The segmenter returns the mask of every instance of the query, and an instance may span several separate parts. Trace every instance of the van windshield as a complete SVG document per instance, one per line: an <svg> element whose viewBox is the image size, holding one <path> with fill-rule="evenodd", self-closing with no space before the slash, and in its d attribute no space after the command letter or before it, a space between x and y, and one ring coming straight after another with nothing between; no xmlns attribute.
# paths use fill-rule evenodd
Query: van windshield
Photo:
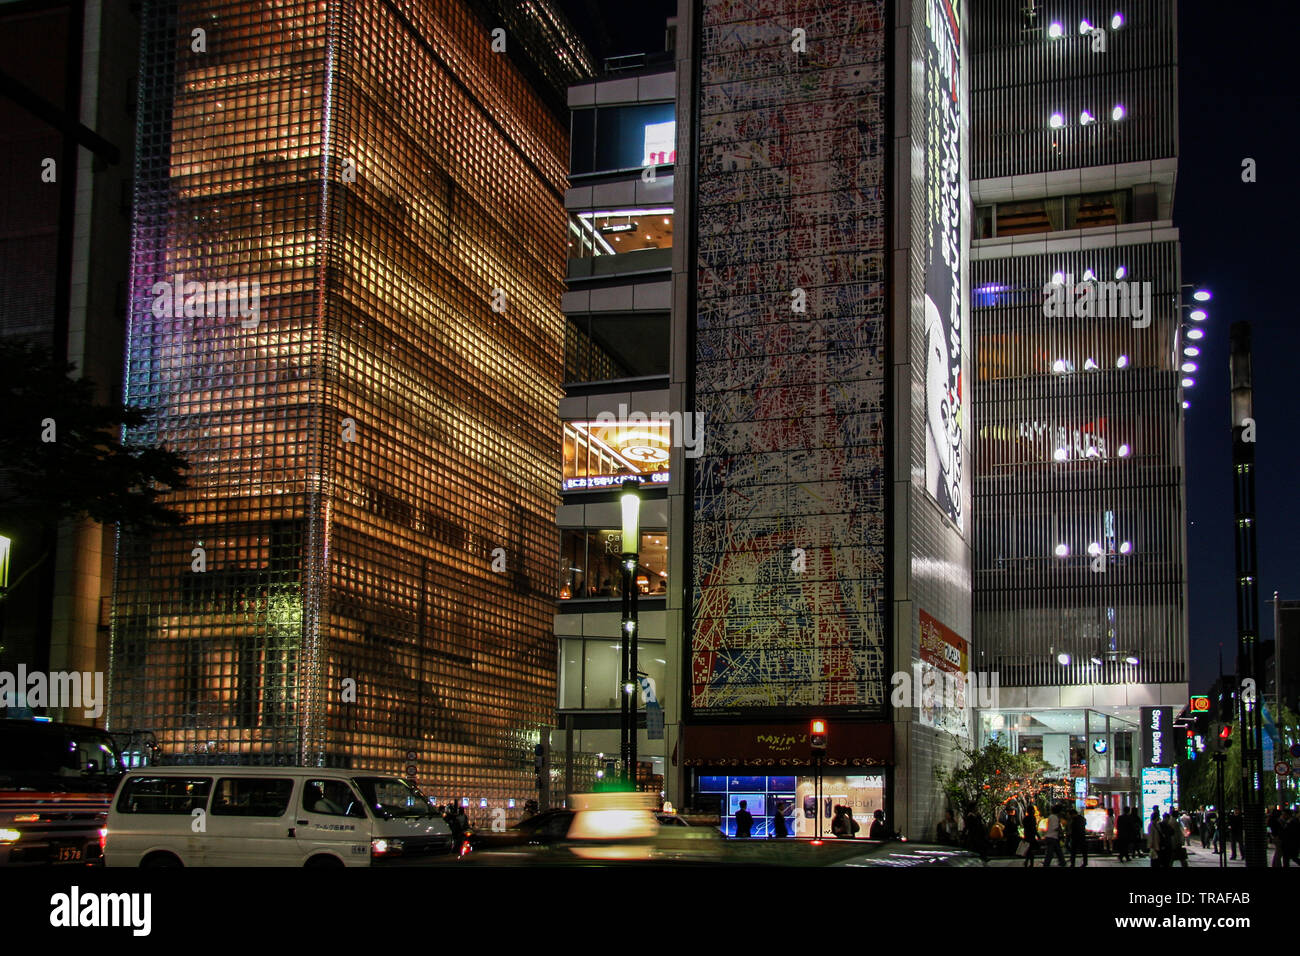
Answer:
<svg viewBox="0 0 1300 956"><path fill-rule="evenodd" d="M417 817L434 816L434 810L426 797L417 789L400 778L390 777L357 777L352 780L360 790L363 798L370 807L381 817Z"/></svg>

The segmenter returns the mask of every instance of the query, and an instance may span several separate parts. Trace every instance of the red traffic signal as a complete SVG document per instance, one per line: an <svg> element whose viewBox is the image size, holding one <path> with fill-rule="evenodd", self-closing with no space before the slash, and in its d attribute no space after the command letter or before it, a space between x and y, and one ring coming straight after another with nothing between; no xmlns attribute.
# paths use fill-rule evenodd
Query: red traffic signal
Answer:
<svg viewBox="0 0 1300 956"><path fill-rule="evenodd" d="M815 719L811 720L810 739L811 748L814 753L825 753L827 748L827 722L823 719Z"/></svg>

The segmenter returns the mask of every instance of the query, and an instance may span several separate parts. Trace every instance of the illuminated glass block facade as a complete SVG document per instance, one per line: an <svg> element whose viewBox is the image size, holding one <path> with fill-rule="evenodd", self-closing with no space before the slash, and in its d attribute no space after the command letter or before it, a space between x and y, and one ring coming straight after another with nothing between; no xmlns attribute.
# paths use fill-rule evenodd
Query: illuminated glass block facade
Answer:
<svg viewBox="0 0 1300 956"><path fill-rule="evenodd" d="M532 747L553 716L555 695L554 584L559 541L554 516L561 471L560 397L564 334L567 126L508 56L491 50L491 21L457 0L161 3L145 5L127 399L154 412L140 438L165 442L192 460L191 487L174 498L190 522L177 532L120 539L114 609L111 725L153 729L172 760L324 763L404 771L438 799L469 797L495 806L533 796ZM216 311L216 295L193 296L188 310L157 290L176 279L258 284L258 309ZM582 45L566 33L567 58L587 70ZM202 28L207 52L196 52L193 30Z"/></svg>

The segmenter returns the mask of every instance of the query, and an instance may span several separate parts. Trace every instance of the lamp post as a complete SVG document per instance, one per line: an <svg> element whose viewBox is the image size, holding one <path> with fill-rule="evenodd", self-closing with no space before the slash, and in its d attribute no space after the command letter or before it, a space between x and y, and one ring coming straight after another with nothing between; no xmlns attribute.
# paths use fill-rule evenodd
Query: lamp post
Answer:
<svg viewBox="0 0 1300 956"><path fill-rule="evenodd" d="M633 479L623 481L620 497L622 521L622 614L621 639L622 687L621 710L621 753L625 779L636 789L636 725L638 670L637 635L637 596L636 571L639 561L639 525L641 501L640 481Z"/></svg>

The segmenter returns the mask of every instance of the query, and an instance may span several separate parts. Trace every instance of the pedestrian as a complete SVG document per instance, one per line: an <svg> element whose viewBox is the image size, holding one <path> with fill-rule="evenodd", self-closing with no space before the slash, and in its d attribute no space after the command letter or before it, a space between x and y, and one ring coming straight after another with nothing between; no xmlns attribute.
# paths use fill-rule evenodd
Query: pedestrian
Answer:
<svg viewBox="0 0 1300 956"><path fill-rule="evenodd" d="M848 826L845 813L846 808L840 805L835 805L831 831L833 836L839 838L844 838L851 835L851 830Z"/></svg>
<svg viewBox="0 0 1300 956"><path fill-rule="evenodd" d="M1038 851L1037 824L1034 807L1030 804L1024 811L1022 830L1022 839L1016 851L1024 857L1023 867L1032 867L1034 863L1034 857Z"/></svg>
<svg viewBox="0 0 1300 956"><path fill-rule="evenodd" d="M784 814L779 804L774 807L774 817L773 838L786 838L789 834L788 828Z"/></svg>
<svg viewBox="0 0 1300 956"><path fill-rule="evenodd" d="M1185 837L1181 821L1175 811L1165 818L1169 824L1169 834L1168 832L1170 850L1168 866L1172 866L1177 861L1185 869L1188 865L1187 855L1185 845Z"/></svg>
<svg viewBox="0 0 1300 956"><path fill-rule="evenodd" d="M1013 805L1008 811L1007 818L1004 828L1004 852L1009 856L1016 855L1021 838L1020 820L1016 809Z"/></svg>
<svg viewBox="0 0 1300 956"><path fill-rule="evenodd" d="M1228 832L1231 850L1231 859L1236 861L1239 845L1243 860L1245 855L1244 838L1244 820L1240 809L1235 809L1229 814L1228 825Z"/></svg>
<svg viewBox="0 0 1300 956"><path fill-rule="evenodd" d="M1107 854L1112 854L1114 850L1116 831L1116 827L1114 813L1111 808L1107 808L1102 833L1102 844L1104 849Z"/></svg>
<svg viewBox="0 0 1300 956"><path fill-rule="evenodd" d="M995 819L993 823L989 828L987 836L991 854L996 854L1001 852L1004 841L1004 829L1003 825L1000 821Z"/></svg>
<svg viewBox="0 0 1300 956"><path fill-rule="evenodd" d="M1283 814L1281 808L1275 807L1269 815L1267 822L1267 828L1274 847L1274 851L1271 863L1271 867L1282 867L1283 853L1282 847L1283 825Z"/></svg>
<svg viewBox="0 0 1300 956"><path fill-rule="evenodd" d="M860 829L860 824L854 819L853 815L852 808L846 805L842 808L846 819L846 838L855 838Z"/></svg>
<svg viewBox="0 0 1300 956"><path fill-rule="evenodd" d="M1162 853L1166 851L1162 846L1159 808L1154 808L1147 830L1148 842L1148 849L1152 867L1159 867L1163 865L1161 861Z"/></svg>
<svg viewBox="0 0 1300 956"><path fill-rule="evenodd" d="M936 828L936 842L945 845L956 845L957 839L958 827L952 810L948 808Z"/></svg>
<svg viewBox="0 0 1300 956"><path fill-rule="evenodd" d="M1070 844L1071 853L1070 866L1074 868L1077 855L1081 854L1083 859L1082 866L1086 867L1088 863L1088 855L1086 821L1084 815L1072 808L1069 822Z"/></svg>
<svg viewBox="0 0 1300 956"><path fill-rule="evenodd" d="M736 834L736 839L750 839L753 822L753 815L748 811L746 799L739 802L739 808L735 814Z"/></svg>
<svg viewBox="0 0 1300 956"><path fill-rule="evenodd" d="M872 840L885 840L889 838L888 832L884 822L884 814L882 809L876 809L873 814L873 820L870 826L868 838Z"/></svg>
<svg viewBox="0 0 1300 956"><path fill-rule="evenodd" d="M1044 866L1049 867L1054 857L1058 859L1061 866L1065 867L1065 860L1061 845L1061 841L1064 834L1062 823L1062 811L1059 806L1051 808L1047 821L1043 842Z"/></svg>
<svg viewBox="0 0 1300 956"><path fill-rule="evenodd" d="M1213 832L1213 819L1211 814L1203 809L1199 814L1200 820L1200 832L1201 844L1203 849L1208 849Z"/></svg>
<svg viewBox="0 0 1300 956"><path fill-rule="evenodd" d="M1300 867L1300 816L1294 807L1284 811L1284 815L1282 831L1283 865L1288 868L1293 862Z"/></svg>
<svg viewBox="0 0 1300 956"><path fill-rule="evenodd" d="M1131 807L1125 806L1116 823L1116 840L1115 849L1120 862L1130 862L1132 845L1130 837L1130 819Z"/></svg>

